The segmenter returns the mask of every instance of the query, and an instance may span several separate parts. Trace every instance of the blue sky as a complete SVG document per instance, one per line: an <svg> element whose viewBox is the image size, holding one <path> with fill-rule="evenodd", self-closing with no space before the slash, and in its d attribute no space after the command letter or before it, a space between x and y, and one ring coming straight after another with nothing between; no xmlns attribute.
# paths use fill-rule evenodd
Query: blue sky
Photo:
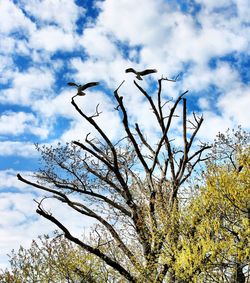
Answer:
<svg viewBox="0 0 250 283"><path fill-rule="evenodd" d="M165 76L170 78L180 74L178 83L165 85L164 97L177 97L183 90L189 89L188 104L190 113L194 110L204 115L205 121L199 136L200 140L213 140L217 132L241 125L244 129L249 130L250 108L250 6L247 0L192 0L188 1L144 0L108 0L104 1L44 0L0 0L0 168L0 266L6 266L6 253L22 244L27 246L37 235L51 231L54 227L36 215L34 198L39 197L39 193L17 181L16 176L17 172L28 175L37 168L37 155L33 143L54 144L84 137L91 129L82 122L70 103L74 90L66 86L68 81L83 83L91 81L101 81L101 87L90 90L88 96L77 100L87 113L93 113L98 102L103 113L98 122L113 139L119 137L120 131L119 116L114 112L111 92L125 79L125 84L122 90L133 121L140 121L145 131L154 131L154 123L148 113L148 107L135 91L132 82L134 76L123 71L130 66L141 71L145 68L156 68L159 72L151 77L155 79ZM73 214L67 214L67 220L76 230L81 231L82 226L77 224ZM151 78L143 81L142 85L147 89ZM51 203L55 211L60 208Z"/></svg>

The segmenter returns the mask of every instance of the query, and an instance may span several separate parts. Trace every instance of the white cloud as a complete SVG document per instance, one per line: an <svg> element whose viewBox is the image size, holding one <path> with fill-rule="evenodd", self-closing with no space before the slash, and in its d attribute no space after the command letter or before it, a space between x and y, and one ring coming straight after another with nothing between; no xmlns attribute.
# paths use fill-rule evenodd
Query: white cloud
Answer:
<svg viewBox="0 0 250 283"><path fill-rule="evenodd" d="M135 3L134 1L130 0L114 1L116 0L108 0L110 1L98 2L98 4L102 11L97 21L97 25L113 33L116 37L123 41L128 41L131 45L138 44L150 44L156 47L160 39L161 42L162 35L161 30L165 26L165 22L162 17L162 11L167 8L163 1L158 0L156 1L148 0L150 1L139 0Z"/></svg>
<svg viewBox="0 0 250 283"><path fill-rule="evenodd" d="M226 117L222 115L214 113L214 109L211 109L211 111L203 111L204 122L203 123L198 133L197 138L202 141L208 141L212 142L215 138L219 131L220 132L224 132L229 128L233 129L231 128L235 127L235 126L234 122L229 118L231 117Z"/></svg>
<svg viewBox="0 0 250 283"><path fill-rule="evenodd" d="M229 90L233 84L238 84L240 80L239 73L234 69L227 63L221 63L219 62L216 66L212 68L206 65L194 65L184 77L184 83L183 81L184 88L190 89L192 91L203 91L207 89L211 84L219 88L221 93L222 92L230 91Z"/></svg>
<svg viewBox="0 0 250 283"><path fill-rule="evenodd" d="M232 119L236 125L240 125L244 128L248 128L249 127L250 115L249 107L250 103L250 87L247 88L245 87L237 88L230 91L229 91L223 95L220 96L218 100L218 106L223 114L223 115L229 119Z"/></svg>
<svg viewBox="0 0 250 283"><path fill-rule="evenodd" d="M155 66L162 74L174 75L182 70L184 64L192 62L192 64L199 66L206 65L210 59L216 56L222 56L236 51L240 52L244 52L248 45L248 40L242 31L241 22L231 17L228 25L225 25L225 19L223 16L223 11L209 14L203 8L198 15L197 20L190 15L184 14L179 11L171 11L167 4L160 1L145 1L136 4L132 1L119 1L109 0L98 4L102 9L96 24L91 30L94 35L97 31L102 30L102 36L106 34L107 40L110 35L123 42L129 43L131 48L135 45L140 45L141 49L140 54L136 56L141 68ZM105 67L102 60L93 63L94 67L86 63L85 67L93 67L95 71L99 68L105 71ZM93 49L92 56L96 51L90 43L89 50ZM122 62L120 58L116 56L116 61ZM221 2L220 6L226 5ZM136 7L141 7L138 9L133 9ZM86 47L88 41L85 41Z"/></svg>
<svg viewBox="0 0 250 283"><path fill-rule="evenodd" d="M53 74L48 70L41 70L33 68L30 68L27 72L21 73L16 73L14 77L13 84L16 88L21 89L19 88L25 87L33 89L40 89L38 90L46 89L52 86L54 79Z"/></svg>
<svg viewBox="0 0 250 283"><path fill-rule="evenodd" d="M48 129L44 128L39 125L39 122L36 117L32 113L20 112L4 112L0 117L0 134L5 135L11 135L16 136L25 133L31 133L35 135L37 135L43 138L47 137L48 133Z"/></svg>
<svg viewBox="0 0 250 283"><path fill-rule="evenodd" d="M11 1L7 0L0 0L0 9L1 13L0 22L0 32L5 33L9 33L22 30L27 32L30 33L34 31L35 29L35 25L31 20L26 17L20 8Z"/></svg>
<svg viewBox="0 0 250 283"><path fill-rule="evenodd" d="M99 28L86 28L84 31L83 35L79 42L85 49L88 55L95 58L111 61L109 60L115 60L117 59L118 51L115 45L110 39L107 34L106 35L104 30L104 32Z"/></svg>
<svg viewBox="0 0 250 283"><path fill-rule="evenodd" d="M173 66L174 64L178 65L180 61L188 63L192 62L193 64L202 65L207 64L210 59L215 56L221 56L232 52L245 50L247 46L247 40L244 35L237 30L241 27L238 25L231 28L224 25L221 22L217 23L218 19L218 15L208 15L200 14L200 26L195 23L194 18L176 12L171 15L168 20L172 30L171 36L166 36L166 39L161 46L162 50L155 54L160 54L161 59L164 55L167 65ZM154 50L151 51L153 54Z"/></svg>
<svg viewBox="0 0 250 283"><path fill-rule="evenodd" d="M79 16L84 16L86 10L81 7L77 6L73 0L42 0L44 1L38 0L20 0L25 10L34 17L45 24L56 24L65 31L73 31L76 27L76 22Z"/></svg>
<svg viewBox="0 0 250 283"><path fill-rule="evenodd" d="M29 157L29 158L37 156L37 151L36 151L33 143L31 142L11 141L0 141L0 156L6 156L4 157L10 156L14 156Z"/></svg>
<svg viewBox="0 0 250 283"><path fill-rule="evenodd" d="M43 49L49 52L54 52L60 50L64 50L64 51L68 50L72 51L73 48L76 43L75 40L74 35L70 33L65 33L62 29L52 26L47 26L45 27L40 29L31 35L30 40L30 46L36 49Z"/></svg>
<svg viewBox="0 0 250 283"><path fill-rule="evenodd" d="M224 8L230 5L232 5L232 1L230 0L223 0L219 1L213 0L196 0L196 2L201 4L204 8L209 9L210 11L216 8Z"/></svg>
<svg viewBox="0 0 250 283"><path fill-rule="evenodd" d="M8 54L8 53L12 53L14 49L15 45L15 40L11 37L9 37L1 35L0 38L1 42L0 49L1 53Z"/></svg>
<svg viewBox="0 0 250 283"><path fill-rule="evenodd" d="M0 83L4 84L7 83L12 76L13 72L12 68L14 68L14 63L11 57L6 55L0 55ZM1 97L0 99L1 101Z"/></svg>
<svg viewBox="0 0 250 283"><path fill-rule="evenodd" d="M56 117L61 116L67 118L76 118L77 115L73 108L71 104L71 98L75 93L76 95L76 91L70 90L62 90L57 96L53 97L44 97L44 98L34 102L32 106L33 110L39 113L43 118L44 119Z"/></svg>
<svg viewBox="0 0 250 283"><path fill-rule="evenodd" d="M0 53L11 56L12 55L25 55L25 56L29 55L30 51L27 44L27 40L23 39L17 39L12 36L6 36L2 34L0 34L0 43L1 41L0 48Z"/></svg>
<svg viewBox="0 0 250 283"><path fill-rule="evenodd" d="M21 182L17 179L17 174L18 172L12 169L7 169L9 170L0 170L0 187L1 189L8 188L14 188L18 190L25 189L27 193L28 185ZM31 172L23 172L27 175L31 174Z"/></svg>
<svg viewBox="0 0 250 283"><path fill-rule="evenodd" d="M204 110L206 110L209 109L211 106L209 101L210 100L204 97L202 97L198 99L198 103L199 107L203 109Z"/></svg>
<svg viewBox="0 0 250 283"><path fill-rule="evenodd" d="M247 0L236 0L238 13L240 18L243 21L241 22L249 23L250 21L249 15L250 13L250 8L249 1Z"/></svg>
<svg viewBox="0 0 250 283"><path fill-rule="evenodd" d="M11 74L12 84L12 88L8 88L1 91L0 102L1 102L31 106L35 100L39 99L46 95L50 94L50 90L53 86L54 82L54 73L47 69L37 69L32 67L24 72L14 72Z"/></svg>
<svg viewBox="0 0 250 283"><path fill-rule="evenodd" d="M220 95L216 99L203 102L201 99L200 106L203 107L204 122L199 132L199 138L202 140L213 140L219 131L224 133L228 128L232 129L240 125L245 129L249 129L250 114L248 110L250 103L250 97L249 95L250 91L249 87L245 87L242 85L235 85L235 89L232 83L232 90L229 90Z"/></svg>

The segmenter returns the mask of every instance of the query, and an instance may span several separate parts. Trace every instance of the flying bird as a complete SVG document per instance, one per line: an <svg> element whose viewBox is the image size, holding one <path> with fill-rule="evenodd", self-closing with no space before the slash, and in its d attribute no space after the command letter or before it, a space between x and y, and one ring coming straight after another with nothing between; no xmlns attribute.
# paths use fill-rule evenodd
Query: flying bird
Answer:
<svg viewBox="0 0 250 283"><path fill-rule="evenodd" d="M124 71L127 73L131 72L135 74L136 74L136 78L139 80L143 80L142 77L143 76L154 73L158 72L157 71L156 69L147 69L143 71L136 71L132 68L129 68Z"/></svg>
<svg viewBox="0 0 250 283"><path fill-rule="evenodd" d="M99 85L99 82L91 82L83 85L79 85L73 82L69 82L68 85L71 86L77 87L77 94L75 95L84 96L87 94L83 91L90 87L96 86Z"/></svg>

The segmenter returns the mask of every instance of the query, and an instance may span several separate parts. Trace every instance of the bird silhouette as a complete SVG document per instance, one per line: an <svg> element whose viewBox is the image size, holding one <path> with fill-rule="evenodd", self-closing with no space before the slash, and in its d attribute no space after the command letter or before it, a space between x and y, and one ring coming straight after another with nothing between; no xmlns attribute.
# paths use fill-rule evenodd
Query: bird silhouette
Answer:
<svg viewBox="0 0 250 283"><path fill-rule="evenodd" d="M154 73L158 72L157 71L156 69L147 69L143 71L137 71L132 68L129 68L124 71L127 73L131 72L135 74L136 74L136 78L139 80L143 80L142 77L143 76Z"/></svg>
<svg viewBox="0 0 250 283"><path fill-rule="evenodd" d="M99 82L90 82L86 84L82 85L79 85L73 82L69 82L68 85L71 86L77 87L77 93L76 95L80 96L84 96L87 94L83 91L90 87L96 86L99 85Z"/></svg>
<svg viewBox="0 0 250 283"><path fill-rule="evenodd" d="M243 165L240 165L238 168L237 172L238 171L239 174L242 170L243 168Z"/></svg>

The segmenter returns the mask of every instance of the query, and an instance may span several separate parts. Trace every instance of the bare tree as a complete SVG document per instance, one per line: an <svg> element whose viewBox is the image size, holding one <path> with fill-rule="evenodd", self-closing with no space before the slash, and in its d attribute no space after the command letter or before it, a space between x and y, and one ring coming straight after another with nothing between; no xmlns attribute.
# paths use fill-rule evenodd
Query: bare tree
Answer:
<svg viewBox="0 0 250 283"><path fill-rule="evenodd" d="M169 282L179 282L171 265L175 260L174 250L178 245L178 238L181 233L178 229L179 191L184 182L189 178L197 164L206 159L202 153L211 146L204 143L194 146L195 139L204 119L195 114L187 115L186 91L179 95L175 102L171 100L165 101L162 96L162 84L168 78L160 78L158 82L158 89L156 95L152 96L134 80L134 86L147 102L156 119L159 133L157 144L153 144L147 138L139 124L131 125L127 109L119 92L123 83L114 91L115 107L121 117L125 135L119 141L113 142L97 123L95 118L101 115L97 107L93 115L89 116L76 104L74 95L71 102L76 111L99 133L93 140L88 133L84 141L73 141L68 144L55 147L38 147L45 165L36 175L37 182L30 181L19 174L17 176L20 181L46 192L52 197L81 215L89 217L99 222L95 229L95 240L91 245L74 236L68 228L51 213L43 209L42 201L38 202L37 213L52 222L63 231L66 238L77 244L90 253L95 255L119 273L130 282L163 282L164 278L168 278ZM170 134L174 119L181 119L183 147L176 147L175 143ZM181 114L178 108L182 108ZM76 202L76 194L79 200Z"/></svg>

